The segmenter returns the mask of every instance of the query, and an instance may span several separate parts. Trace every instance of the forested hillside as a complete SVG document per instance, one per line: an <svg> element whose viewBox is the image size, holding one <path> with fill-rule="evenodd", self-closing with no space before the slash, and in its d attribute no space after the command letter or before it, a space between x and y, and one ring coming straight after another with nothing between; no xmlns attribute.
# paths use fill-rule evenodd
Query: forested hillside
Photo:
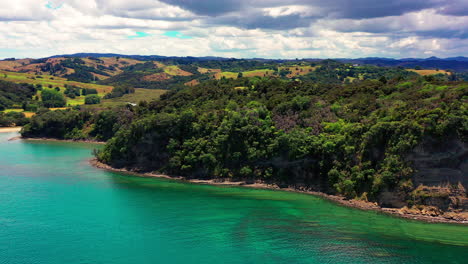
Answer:
<svg viewBox="0 0 468 264"><path fill-rule="evenodd" d="M23 113L2 113L3 110L16 106L21 107L31 101L32 101L32 96L36 94L36 86L29 84L17 84L0 80L0 127L6 126L19 125L24 125L27 121Z"/></svg>
<svg viewBox="0 0 468 264"><path fill-rule="evenodd" d="M447 199L465 187L455 185L445 191L421 189L414 176L418 172L409 156L429 140L433 142L453 141L466 146L468 131L467 99L468 87L467 82L450 82L445 78L411 75L391 77L388 71L377 80L359 80L352 82L317 82L309 78L290 80L275 78L246 78L211 80L196 86L166 93L158 100L114 111L94 112L72 110L42 113L32 118L31 123L24 128L23 135L29 137L43 136L73 139L110 139L102 151L96 154L99 160L114 167L142 171L154 171L191 178L213 178L225 180L261 181L322 191L396 206L422 204L435 197ZM446 157L450 168L466 176L466 152ZM448 202L452 209L463 205Z"/></svg>

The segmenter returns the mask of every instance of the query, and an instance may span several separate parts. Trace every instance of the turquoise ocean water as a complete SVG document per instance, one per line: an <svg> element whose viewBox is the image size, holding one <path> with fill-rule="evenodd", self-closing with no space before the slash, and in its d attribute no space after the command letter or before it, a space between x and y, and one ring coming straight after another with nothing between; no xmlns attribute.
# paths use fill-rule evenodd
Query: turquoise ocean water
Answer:
<svg viewBox="0 0 468 264"><path fill-rule="evenodd" d="M31 264L166 263L468 263L468 226L431 224L395 218L380 214L342 207L314 196L280 191L260 190L236 187L224 187L190 184L161 179L138 178L104 171L91 167L88 163L94 145L75 143L8 141L15 133L2 133L0 137L0 264Z"/></svg>

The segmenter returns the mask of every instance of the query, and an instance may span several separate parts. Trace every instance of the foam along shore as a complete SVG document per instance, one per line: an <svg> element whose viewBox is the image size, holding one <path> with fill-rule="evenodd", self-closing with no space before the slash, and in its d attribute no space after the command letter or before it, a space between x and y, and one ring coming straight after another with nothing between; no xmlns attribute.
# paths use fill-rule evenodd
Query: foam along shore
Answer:
<svg viewBox="0 0 468 264"><path fill-rule="evenodd" d="M0 133L5 133L18 132L23 128L21 127L0 127Z"/></svg>
<svg viewBox="0 0 468 264"><path fill-rule="evenodd" d="M117 169L100 162L95 158L90 160L90 164L94 167L110 171L128 174L139 177L149 177L170 179L199 184L238 186L262 189L269 189L304 193L318 196L344 206L350 207L362 210L368 210L375 211L402 218L433 223L453 223L457 224L468 225L468 213L466 212L456 213L448 212L443 215L434 215L426 214L422 211L405 208L398 209L396 208L384 208L379 206L375 203L350 199L346 199L341 196L331 195L320 192L299 189L290 187L286 188L281 188L274 184L270 184L259 182L253 183L212 180L189 179L182 177L175 177L163 174L147 173L142 173L131 171L124 169Z"/></svg>
<svg viewBox="0 0 468 264"><path fill-rule="evenodd" d="M89 140L82 140L64 139L46 138L36 138L22 137L14 138L15 139L21 139L27 141L42 141L59 142L82 143L101 144L103 144L102 145L107 143L103 141Z"/></svg>

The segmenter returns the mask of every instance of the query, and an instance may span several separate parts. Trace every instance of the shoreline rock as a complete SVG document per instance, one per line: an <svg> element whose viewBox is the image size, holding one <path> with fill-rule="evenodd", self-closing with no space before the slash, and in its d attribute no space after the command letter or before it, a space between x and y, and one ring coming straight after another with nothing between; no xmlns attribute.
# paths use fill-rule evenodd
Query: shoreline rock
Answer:
<svg viewBox="0 0 468 264"><path fill-rule="evenodd" d="M278 190L309 194L323 198L343 206L355 208L355 209L376 211L388 215L401 218L426 222L433 223L444 223L468 225L468 212L446 212L441 215L433 208L422 208L421 210L404 207L399 209L397 208L385 208L381 207L376 203L351 199L347 199L341 196L331 195L325 193L288 187L286 188L281 188L274 184L270 184L262 182L249 183L242 181L231 182L229 181L222 181L218 179L212 180L189 179L182 177L171 176L162 174L148 173L143 173L132 171L125 169L117 169L100 162L95 157L89 161L91 165L97 168L115 172L123 173L137 177L156 178L162 178L181 181L190 183L215 185L232 186L246 187L250 188L263 189Z"/></svg>

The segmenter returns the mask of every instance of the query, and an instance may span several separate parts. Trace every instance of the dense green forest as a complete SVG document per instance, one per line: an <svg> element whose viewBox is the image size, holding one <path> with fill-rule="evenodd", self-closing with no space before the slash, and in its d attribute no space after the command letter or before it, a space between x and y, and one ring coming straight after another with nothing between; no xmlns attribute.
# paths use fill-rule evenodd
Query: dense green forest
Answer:
<svg viewBox="0 0 468 264"><path fill-rule="evenodd" d="M0 80L0 111L13 107L31 107L32 96L36 94L36 88L34 85L26 84L17 84ZM4 113L0 112L0 127L14 126L15 125L20 126L26 124L28 121L22 113L17 113L13 112L9 113Z"/></svg>
<svg viewBox="0 0 468 264"><path fill-rule="evenodd" d="M0 112L0 127L22 126L28 123L29 123L29 121L25 116L23 113L14 112L10 112L6 113Z"/></svg>
<svg viewBox="0 0 468 264"><path fill-rule="evenodd" d="M32 96L36 94L36 88L34 85L26 84L17 84L10 82L0 80L0 111L10 108L16 105L20 106L26 101L31 100Z"/></svg>
<svg viewBox="0 0 468 264"><path fill-rule="evenodd" d="M212 178L253 181L259 180L286 186L295 185L343 195L348 197L375 200L380 193L387 191L409 193L417 187L412 184L411 176L414 172L412 165L404 156L426 138L455 138L467 143L468 117L467 112L468 86L467 82L449 82L446 77L400 75L393 77L387 73L374 80L355 81L351 83L329 82L317 82L308 78L289 80L277 78L248 78L211 80L196 86L167 92L158 101L142 102L137 106L102 111L92 110L45 111L33 117L30 123L23 128L23 137L52 137L70 139L86 139L109 140L104 148L97 153L97 159L114 167L143 171L155 171L192 178Z"/></svg>

